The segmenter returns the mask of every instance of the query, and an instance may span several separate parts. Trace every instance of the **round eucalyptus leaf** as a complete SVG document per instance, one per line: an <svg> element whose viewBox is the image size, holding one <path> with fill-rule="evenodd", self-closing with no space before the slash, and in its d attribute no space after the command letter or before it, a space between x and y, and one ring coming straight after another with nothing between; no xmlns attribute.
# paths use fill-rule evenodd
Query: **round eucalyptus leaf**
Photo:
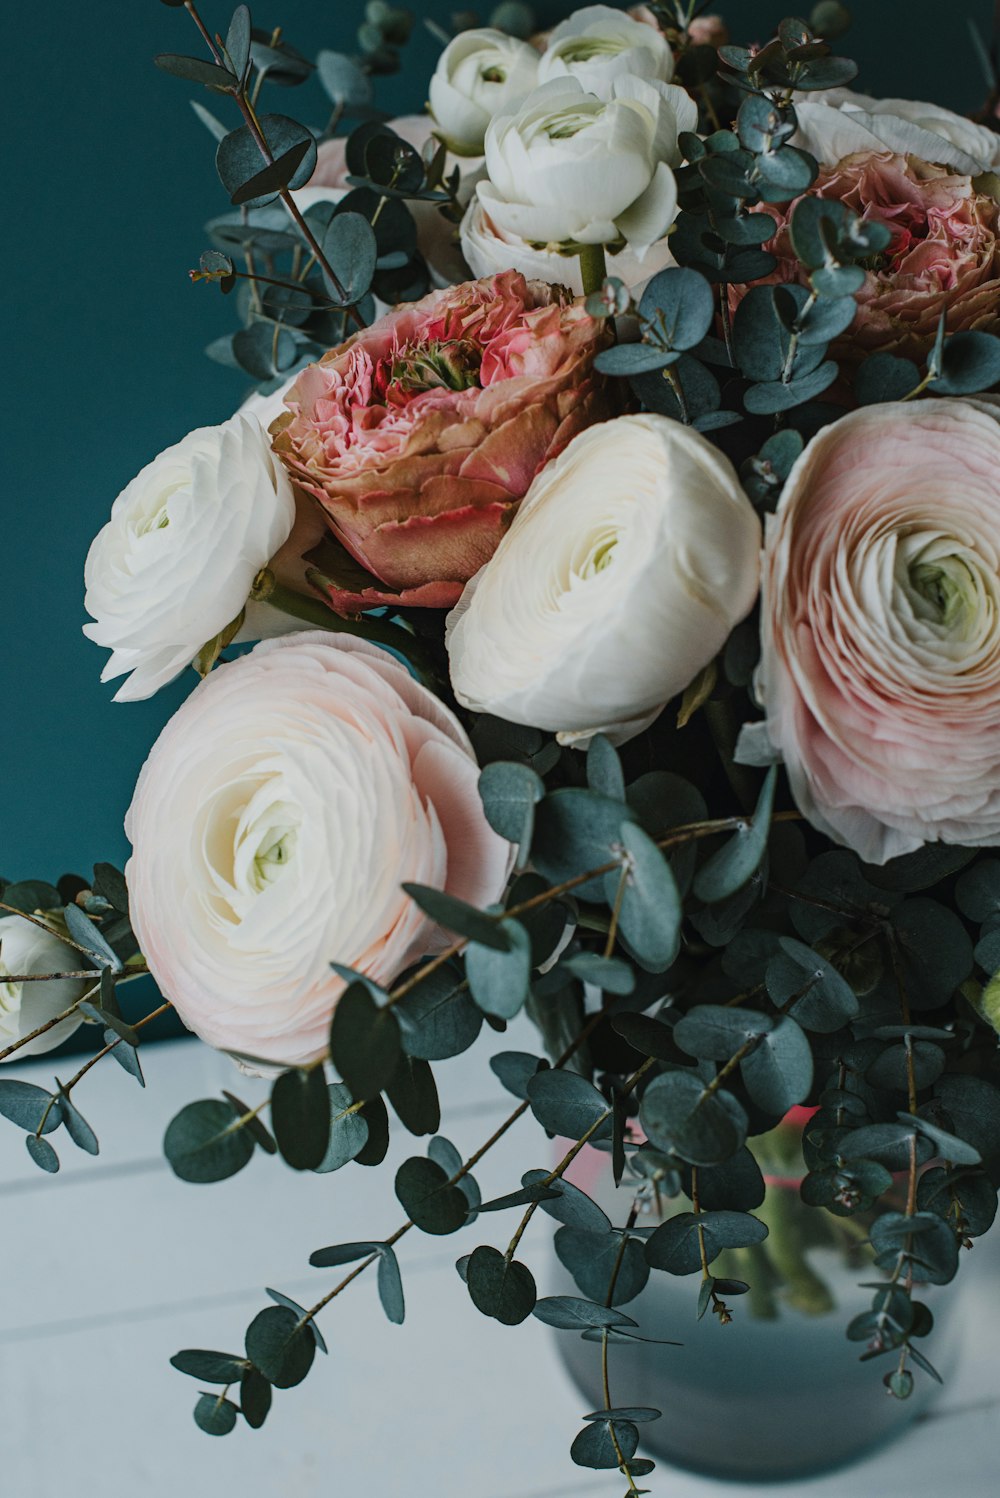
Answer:
<svg viewBox="0 0 1000 1498"><path fill-rule="evenodd" d="M985 1079L969 1075L945 1074L935 1086L935 1098L947 1112L950 1126L956 1134L976 1148L984 1160L991 1161L1000 1156L1000 1090Z"/></svg>
<svg viewBox="0 0 1000 1498"><path fill-rule="evenodd" d="M671 267L656 274L645 288L639 304L639 316L652 325L656 335L668 349L684 351L695 348L711 330L715 315L715 295L709 282L696 271L688 268Z"/></svg>
<svg viewBox="0 0 1000 1498"><path fill-rule="evenodd" d="M1000 858L988 857L979 859L960 875L955 888L955 900L959 909L969 920L979 923L987 921L990 917L1000 915Z"/></svg>
<svg viewBox="0 0 1000 1498"><path fill-rule="evenodd" d="M627 821L620 827L620 841L627 857L623 875L615 871L605 876L605 898L612 907L617 900L620 881L624 876L624 887L619 904L619 929L629 949L647 971L662 972L673 963L679 951L682 914L680 894L669 862L650 837L637 824Z"/></svg>
<svg viewBox="0 0 1000 1498"><path fill-rule="evenodd" d="M759 1108L780 1118L792 1107L803 1102L811 1089L813 1077L813 1055L808 1039L796 1021L786 1016L779 1020L773 1029L761 1036L756 1046L741 1062L741 1075L743 1083L752 1100Z"/></svg>
<svg viewBox="0 0 1000 1498"><path fill-rule="evenodd" d="M240 1411L250 1429L258 1429L262 1427L270 1410L272 1399L272 1389L270 1383L256 1369L250 1368L244 1372L240 1381Z"/></svg>
<svg viewBox="0 0 1000 1498"><path fill-rule="evenodd" d="M435 1134L440 1126L441 1115L437 1087L428 1061L403 1054L391 1079L386 1085L386 1096L403 1125L414 1135Z"/></svg>
<svg viewBox="0 0 1000 1498"><path fill-rule="evenodd" d="M525 850L530 848L535 816L535 808L545 795L545 786L539 775L526 764L508 761L494 761L482 770L479 780L479 792L486 817L495 832Z"/></svg>
<svg viewBox="0 0 1000 1498"><path fill-rule="evenodd" d="M53 1174L57 1173L60 1168L59 1158L53 1146L43 1137L30 1133L25 1135L25 1143L29 1154L34 1163L45 1172Z"/></svg>
<svg viewBox="0 0 1000 1498"><path fill-rule="evenodd" d="M509 1259L493 1247L481 1246L474 1250L466 1265L466 1281L471 1299L481 1313L509 1326L519 1325L531 1314L537 1299L535 1281L529 1269L517 1260Z"/></svg>
<svg viewBox="0 0 1000 1498"><path fill-rule="evenodd" d="M768 1015L739 1007L700 1005L685 1013L673 1028L673 1036L677 1044L691 1056L701 1059L727 1060L745 1044L764 1035L773 1028L773 1021Z"/></svg>
<svg viewBox="0 0 1000 1498"><path fill-rule="evenodd" d="M430 1061L445 1059L464 1053L477 1039L483 1025L483 1014L470 995L467 982L457 965L447 964L430 973L394 1006L399 1023L403 1047L408 1055Z"/></svg>
<svg viewBox="0 0 1000 1498"><path fill-rule="evenodd" d="M973 970L973 944L960 918L947 906L923 896L918 896L904 902L891 916L901 959L902 978L910 1005L916 1009L934 1008L948 1002Z"/></svg>
<svg viewBox="0 0 1000 1498"><path fill-rule="evenodd" d="M61 1102L45 1089L18 1079L0 1079L0 1114L24 1130L34 1134L39 1130L47 1135L61 1124ZM6 890L4 896L6 902Z"/></svg>
<svg viewBox="0 0 1000 1498"><path fill-rule="evenodd" d="M749 1212L760 1206L765 1198L766 1188L759 1164L750 1150L744 1147L729 1160L718 1166L700 1168L698 1174L699 1202L704 1211L732 1210Z"/></svg>
<svg viewBox="0 0 1000 1498"><path fill-rule="evenodd" d="M370 78L348 57L344 54L325 49L316 54L316 67L319 80L332 102L347 109L369 106L372 98L372 86Z"/></svg>
<svg viewBox="0 0 1000 1498"><path fill-rule="evenodd" d="M274 1083L271 1096L271 1123L278 1149L287 1163L297 1170L315 1170L323 1163L329 1143L331 1126L330 1099L322 1068L298 1069L284 1071Z"/></svg>
<svg viewBox="0 0 1000 1498"><path fill-rule="evenodd" d="M308 1375L316 1353L316 1342L307 1325L290 1307L274 1305L259 1312L247 1329L245 1342L247 1357L273 1386L287 1389L298 1384Z"/></svg>
<svg viewBox="0 0 1000 1498"><path fill-rule="evenodd" d="M339 1169L357 1157L368 1141L369 1129L366 1121L360 1112L350 1112L353 1102L350 1092L343 1084L331 1083L327 1088L330 1119L328 1142L322 1159L313 1169L318 1173L328 1173Z"/></svg>
<svg viewBox="0 0 1000 1498"><path fill-rule="evenodd" d="M197 1425L204 1433L214 1436L222 1436L230 1433L237 1423L238 1408L230 1401L219 1396L204 1393L199 1399L194 1410L194 1418Z"/></svg>
<svg viewBox="0 0 1000 1498"><path fill-rule="evenodd" d="M615 376L637 376L661 371L676 363L680 357L680 352L660 347L651 341L637 343L617 344L600 351L595 360L595 367L603 374Z"/></svg>
<svg viewBox="0 0 1000 1498"><path fill-rule="evenodd" d="M603 1306L581 1297L563 1296L552 1296L538 1300L531 1314L546 1324L558 1329L578 1331L618 1327L635 1328L638 1324L630 1317L619 1310Z"/></svg>
<svg viewBox="0 0 1000 1498"><path fill-rule="evenodd" d="M659 1226L645 1244L646 1259L651 1267L681 1276L698 1272L702 1267L702 1245L704 1245L705 1262L711 1263L723 1250L750 1246L762 1242L769 1232L765 1224L748 1213L732 1211L698 1212L679 1213Z"/></svg>
<svg viewBox="0 0 1000 1498"><path fill-rule="evenodd" d="M550 1133L576 1141L597 1123L598 1129L590 1138L607 1138L611 1130L610 1107L601 1094L585 1077L565 1070L549 1069L537 1072L527 1083L527 1092L532 1111L539 1123Z"/></svg>
<svg viewBox="0 0 1000 1498"><path fill-rule="evenodd" d="M601 1207L579 1188L562 1178L550 1180L547 1171L536 1169L525 1173L522 1177L522 1185L526 1188L539 1186L544 1183L556 1196L539 1201L541 1210L562 1224L601 1234L610 1230L611 1222Z"/></svg>
<svg viewBox="0 0 1000 1498"><path fill-rule="evenodd" d="M813 400L829 388L839 376L838 364L830 360L822 363L815 369L786 381L782 380L751 386L744 395L744 404L747 411L756 415L767 415L780 413ZM822 352L822 345L814 349L807 349L808 353Z"/></svg>
<svg viewBox="0 0 1000 1498"><path fill-rule="evenodd" d="M920 371L913 361L883 352L870 355L861 365L854 377L854 394L861 405L902 400L918 387L920 380ZM840 306L839 300L830 304Z"/></svg>
<svg viewBox="0 0 1000 1498"><path fill-rule="evenodd" d="M548 1066L547 1062L531 1053L519 1052L502 1052L490 1058L490 1068L509 1092L525 1101L528 1097L528 1083L538 1071Z"/></svg>
<svg viewBox="0 0 1000 1498"><path fill-rule="evenodd" d="M431 1235L448 1235L466 1224L469 1208L467 1198L457 1185L450 1185L448 1172L431 1159L415 1156L403 1162L395 1176L395 1191L399 1201L418 1229Z"/></svg>
<svg viewBox="0 0 1000 1498"><path fill-rule="evenodd" d="M622 820L631 814L619 801L582 788L570 787L551 792L536 809L535 831L532 847L532 862L541 875L555 885L607 864L617 862ZM603 900L605 896L603 878L597 877L586 881L574 891L583 900Z"/></svg>
<svg viewBox="0 0 1000 1498"><path fill-rule="evenodd" d="M507 919L502 923L509 945L508 950L502 951L474 943L467 950L465 963L467 980L475 1003L484 1013L506 1020L514 1018L520 1011L528 997L532 965L532 947L530 938L524 927L515 919Z"/></svg>
<svg viewBox="0 0 1000 1498"><path fill-rule="evenodd" d="M820 1033L834 1033L858 1015L860 1007L858 999L850 985L834 966L809 947L791 937L780 937L780 950L767 965L765 980L769 996L778 1008L788 1005L787 1014L805 1028Z"/></svg>
<svg viewBox="0 0 1000 1498"><path fill-rule="evenodd" d="M742 825L728 841L701 866L695 879L694 892L698 898L710 904L724 900L745 885L759 867L766 850L777 778L776 767L771 767L764 781L752 819Z"/></svg>
<svg viewBox="0 0 1000 1498"><path fill-rule="evenodd" d="M695 1072L677 1069L656 1077L643 1094L640 1110L640 1123L653 1145L694 1165L718 1165L733 1156L744 1145L747 1128L746 1116L736 1099L722 1091L710 1092Z"/></svg>
<svg viewBox="0 0 1000 1498"><path fill-rule="evenodd" d="M340 283L343 296L324 273L328 291L347 305L357 304L368 292L374 276L378 254L376 237L370 223L361 214L352 212L337 212L331 220L322 241L323 255Z"/></svg>
<svg viewBox="0 0 1000 1498"><path fill-rule="evenodd" d="M184 1107L169 1124L164 1139L164 1152L175 1174L181 1179L196 1183L208 1183L225 1179L235 1174L248 1163L254 1152L253 1139L245 1128L241 1127L237 1116L230 1104L221 1100L209 1099L194 1102Z"/></svg>
<svg viewBox="0 0 1000 1498"><path fill-rule="evenodd" d="M574 1440L570 1450L571 1459L578 1465L597 1470L618 1468L623 1461L630 1461L638 1447L639 1435L637 1427L629 1421L613 1421L604 1420L587 1424Z"/></svg>
<svg viewBox="0 0 1000 1498"><path fill-rule="evenodd" d="M334 1010L330 1036L331 1061L355 1100L368 1100L377 1096L393 1077L403 1053L398 1022L393 1010L379 1005L365 983L353 982L341 995Z"/></svg>
<svg viewBox="0 0 1000 1498"><path fill-rule="evenodd" d="M253 209L272 202L283 188L295 189L306 184L315 170L317 155L315 138L305 126L285 115L264 113L259 119L261 133L276 164L283 158L295 165L291 171L278 172L274 181L263 176L269 168L249 127L244 125L226 135L219 143L216 154L216 168L223 186L232 201L251 180L262 179L265 185L253 196L242 200L241 205ZM297 160L289 154L301 150Z"/></svg>
<svg viewBox="0 0 1000 1498"><path fill-rule="evenodd" d="M591 1300L618 1306L632 1301L644 1289L649 1277L649 1266L640 1240L613 1232L588 1230L563 1225L555 1234L555 1249L560 1261L573 1277L581 1294Z"/></svg>
<svg viewBox="0 0 1000 1498"><path fill-rule="evenodd" d="M185 1349L170 1358L171 1365L180 1372L204 1382L223 1385L239 1381L246 1367L246 1360L226 1353L196 1349Z"/></svg>

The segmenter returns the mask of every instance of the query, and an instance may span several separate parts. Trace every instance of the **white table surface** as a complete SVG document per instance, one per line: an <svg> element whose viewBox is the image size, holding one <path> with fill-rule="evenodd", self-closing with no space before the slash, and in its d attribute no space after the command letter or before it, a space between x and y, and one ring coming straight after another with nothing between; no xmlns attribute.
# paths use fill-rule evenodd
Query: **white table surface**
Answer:
<svg viewBox="0 0 1000 1498"><path fill-rule="evenodd" d="M389 1161L375 1171L351 1165L331 1176L302 1176L259 1152L246 1170L227 1182L199 1187L174 1179L159 1149L166 1123L183 1104L228 1087L253 1103L262 1086L237 1075L228 1060L191 1040L143 1048L146 1094L110 1060L95 1068L74 1096L102 1140L98 1160L81 1154L60 1130L61 1173L46 1177L28 1160L20 1130L0 1119L0 1481L11 1498L305 1498L374 1494L386 1498L621 1498L620 1475L574 1468L567 1452L583 1409L554 1351L554 1334L533 1319L513 1330L486 1320L472 1307L454 1269L455 1258L481 1241L503 1241L506 1215L444 1240L410 1232L399 1247L408 1314L402 1328L385 1321L370 1271L333 1303L321 1322L331 1352L296 1390L278 1391L265 1427L214 1439L199 1432L190 1416L200 1385L169 1367L169 1356L187 1345L241 1352L244 1329L272 1285L301 1300L313 1300L343 1272L310 1270L307 1255L322 1244L386 1236L403 1218L392 1188L395 1162L421 1147L397 1128ZM963 1367L926 1420L872 1459L826 1478L783 1486L787 1498L990 1498L998 1491L995 1431L1000 1357L1000 1229L962 1268L984 1287L970 1302ZM486 1066L490 1049L536 1048L528 1029L483 1039L469 1056L435 1066L446 1105L442 1131L466 1153L484 1140L512 1105ZM475 1172L486 1194L516 1190L531 1132L538 1165L546 1163L544 1139L530 1120L523 1120ZM753 1498L775 1489L701 1479L660 1464L646 1484L658 1498ZM544 1267L547 1220L537 1213L522 1257ZM52 1065L45 1060L4 1068L3 1074L51 1085Z"/></svg>

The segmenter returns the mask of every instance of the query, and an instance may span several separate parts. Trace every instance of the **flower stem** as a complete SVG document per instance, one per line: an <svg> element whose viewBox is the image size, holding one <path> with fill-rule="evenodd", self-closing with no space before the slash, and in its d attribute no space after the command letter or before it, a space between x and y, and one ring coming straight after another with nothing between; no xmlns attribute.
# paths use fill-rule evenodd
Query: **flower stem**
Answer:
<svg viewBox="0 0 1000 1498"><path fill-rule="evenodd" d="M266 602L285 614L302 621L304 625L329 631L348 633L398 651L419 669L427 673L436 674L434 667L421 642L407 630L384 619L363 615L356 619L344 619L319 599L305 596L272 580L269 575L262 581L258 577L251 595L253 600Z"/></svg>
<svg viewBox="0 0 1000 1498"><path fill-rule="evenodd" d="M607 274L604 244L595 245L581 245L578 251L584 297L600 290Z"/></svg>

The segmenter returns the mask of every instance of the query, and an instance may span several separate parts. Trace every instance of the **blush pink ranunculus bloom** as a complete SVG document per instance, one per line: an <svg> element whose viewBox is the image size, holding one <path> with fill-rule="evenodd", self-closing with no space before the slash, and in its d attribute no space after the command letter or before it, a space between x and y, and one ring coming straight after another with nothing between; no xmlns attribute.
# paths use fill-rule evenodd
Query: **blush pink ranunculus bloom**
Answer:
<svg viewBox="0 0 1000 1498"><path fill-rule="evenodd" d="M406 880L430 885L482 906L500 898L510 868L510 848L487 824L478 793L479 769L467 737L454 715L387 653L353 637L307 632L262 643L248 655L214 670L194 691L160 734L140 775L125 827L134 848L126 870L134 929L153 976L186 1025L212 1045L245 1057L283 1065L305 1063L325 1053L331 1013L345 985L329 964L342 963L385 985L423 954L444 944L441 931L400 888Z"/></svg>
<svg viewBox="0 0 1000 1498"><path fill-rule="evenodd" d="M796 804L814 826L875 865L934 841L984 847L1000 840L1000 401L952 398L862 407L821 431L808 445L790 474L776 513L767 520L762 588L762 654L756 685L767 720L743 730L737 756L750 763L783 758Z"/></svg>
<svg viewBox="0 0 1000 1498"><path fill-rule="evenodd" d="M616 412L611 384L593 370L594 357L609 337L606 327L560 289L508 272L438 292L400 307L305 370L285 396L288 411L271 424L273 446L296 483L320 504L338 548L320 562L329 599L336 611L353 612L385 604L448 608L456 602L465 583L491 557L531 480L580 430Z"/></svg>
<svg viewBox="0 0 1000 1498"><path fill-rule="evenodd" d="M851 365L868 352L883 351L920 361L932 348L942 310L948 331L980 330L1000 333L1000 203L975 189L972 178L913 157L884 152L860 152L822 169L809 194L840 201L864 219L886 223L894 235L888 248L867 271L865 283L857 294L858 311L850 330L834 345L837 357ZM808 274L793 255L788 224L795 204L763 206L778 220L778 232L766 247L778 256L778 266L768 281L804 280Z"/></svg>

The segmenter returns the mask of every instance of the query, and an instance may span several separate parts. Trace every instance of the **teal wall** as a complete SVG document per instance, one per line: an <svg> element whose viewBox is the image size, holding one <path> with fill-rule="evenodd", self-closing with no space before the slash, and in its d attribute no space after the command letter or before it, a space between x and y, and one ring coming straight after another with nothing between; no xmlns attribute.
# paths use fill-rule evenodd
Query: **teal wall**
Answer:
<svg viewBox="0 0 1000 1498"><path fill-rule="evenodd" d="M227 308L211 289L189 285L186 273L204 246L200 225L226 205L214 173L211 141L186 104L192 90L151 66L155 51L199 51L199 41L184 12L150 0L96 4L53 0L18 8L16 32L7 37L4 280L8 319L3 441L3 726L0 755L0 871L6 878L49 877L127 853L121 821L139 765L160 727L191 687L193 674L144 705L116 705L97 679L104 655L81 636L83 558L115 495L145 462L191 427L222 419L241 397L240 377L203 359L202 347L228 326ZM968 16L988 30L991 0L856 0L856 26L843 46L862 63L862 84L878 92L928 97L964 111L978 106L984 90L965 28ZM277 0L255 7L259 23L281 22L290 41L305 50L349 44L361 0ZM421 27L407 76L380 82L380 103L394 110L419 108L437 45ZM769 0L731 0L725 9L735 35L763 38L786 8ZM324 115L317 87L272 91L273 107L319 121ZM224 30L228 7L204 0L205 18ZM442 18L459 5L439 0L418 10ZM953 35L940 39L941 16L951 17Z"/></svg>

